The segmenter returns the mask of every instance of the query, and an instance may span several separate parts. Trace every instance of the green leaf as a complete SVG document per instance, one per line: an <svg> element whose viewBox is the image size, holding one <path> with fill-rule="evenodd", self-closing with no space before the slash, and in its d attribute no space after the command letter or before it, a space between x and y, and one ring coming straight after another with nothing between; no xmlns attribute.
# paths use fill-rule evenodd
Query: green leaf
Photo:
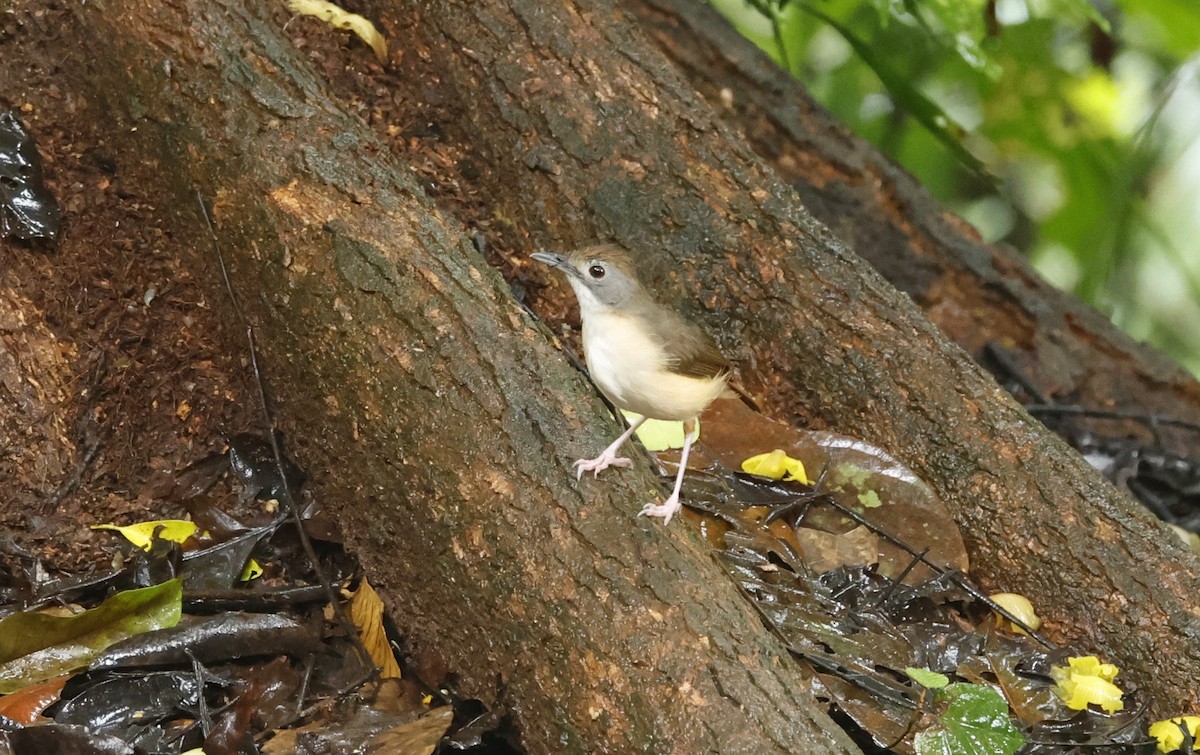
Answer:
<svg viewBox="0 0 1200 755"><path fill-rule="evenodd" d="M102 650L117 642L144 632L175 626L181 618L182 598L181 579L176 579L154 586L115 594L95 608L73 616L57 616L34 612L15 614L0 621L0 695L86 667Z"/></svg>
<svg viewBox="0 0 1200 755"><path fill-rule="evenodd" d="M1152 30L1156 42L1169 54L1176 59L1185 60L1196 53L1196 40L1200 38L1200 5L1193 0L1119 0L1118 4L1127 22Z"/></svg>
<svg viewBox="0 0 1200 755"><path fill-rule="evenodd" d="M949 683L949 679L946 675L932 671L926 668L907 667L904 671L911 679L927 689L941 689L946 687Z"/></svg>
<svg viewBox="0 0 1200 755"><path fill-rule="evenodd" d="M992 76L998 74L998 68L981 43L987 32L985 24L986 11L982 0L925 0L921 3L911 2L906 4L909 10L919 21L929 34L953 49L966 64Z"/></svg>
<svg viewBox="0 0 1200 755"><path fill-rule="evenodd" d="M1107 18L1088 0L1049 0L1048 5L1040 15L1046 17L1064 19L1071 21L1086 21L1096 24L1098 28L1107 34L1112 32L1112 28ZM1137 0L1141 3L1145 0Z"/></svg>
<svg viewBox="0 0 1200 755"><path fill-rule="evenodd" d="M1013 724L1007 703L993 687L982 685L959 683L948 686L940 695L949 703L934 726L917 734L914 740L914 748L917 755L1012 755L1024 744L1025 738Z"/></svg>
<svg viewBox="0 0 1200 755"><path fill-rule="evenodd" d="M958 124L936 103L925 95L904 75L891 64L884 55L866 40L861 38L851 29L809 3L801 3L799 7L830 26L851 46L858 55L874 72L896 101L923 126L968 169L984 180L991 180L981 161L961 144L967 132Z"/></svg>

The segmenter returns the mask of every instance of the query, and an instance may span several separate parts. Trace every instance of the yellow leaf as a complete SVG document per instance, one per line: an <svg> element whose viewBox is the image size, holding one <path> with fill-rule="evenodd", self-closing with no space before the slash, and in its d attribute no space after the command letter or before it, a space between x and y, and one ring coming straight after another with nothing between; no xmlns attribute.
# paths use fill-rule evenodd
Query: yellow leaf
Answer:
<svg viewBox="0 0 1200 755"><path fill-rule="evenodd" d="M401 678L401 671L385 632L382 621L384 609L381 599L364 577L359 588L351 598L349 609L351 619L359 631L361 641L380 670L380 678Z"/></svg>
<svg viewBox="0 0 1200 755"><path fill-rule="evenodd" d="M380 63L387 62L387 42L370 21L360 15L351 13L326 0L288 0L288 8L297 14L308 15L321 19L335 28L351 31L371 47Z"/></svg>
<svg viewBox="0 0 1200 755"><path fill-rule="evenodd" d="M684 425L683 421L669 421L652 419L648 418L635 433L638 439L650 452L657 452L682 448L685 440ZM639 419L641 415L623 410L622 413L631 424ZM699 438L700 429L698 419L696 425L696 436L694 440Z"/></svg>
<svg viewBox="0 0 1200 755"><path fill-rule="evenodd" d="M91 530L110 530L117 531L131 543L142 550L150 551L153 537L178 543L182 543L195 534L197 528L195 523L187 520L152 520L125 526L110 524L92 525Z"/></svg>
<svg viewBox="0 0 1200 755"><path fill-rule="evenodd" d="M775 479L795 480L805 484L811 484L803 464L800 460L790 457L783 450L777 449L771 452L757 455L742 461L742 470L748 473Z"/></svg>
<svg viewBox="0 0 1200 755"><path fill-rule="evenodd" d="M1067 667L1052 667L1052 676L1057 682L1057 691L1069 709L1082 710L1090 704L1097 705L1110 714L1123 709L1122 690L1112 682L1119 673L1119 669L1115 665L1101 662L1095 656L1069 657Z"/></svg>
<svg viewBox="0 0 1200 755"><path fill-rule="evenodd" d="M1179 724L1183 724L1191 737L1196 738L1200 724L1200 716L1184 716L1156 722L1149 727L1148 731L1150 736L1158 740L1157 750L1166 753L1180 749L1183 744L1183 733Z"/></svg>
<svg viewBox="0 0 1200 755"><path fill-rule="evenodd" d="M264 573L264 568L254 559L252 558L247 561L239 578L240 582L248 582L258 578Z"/></svg>

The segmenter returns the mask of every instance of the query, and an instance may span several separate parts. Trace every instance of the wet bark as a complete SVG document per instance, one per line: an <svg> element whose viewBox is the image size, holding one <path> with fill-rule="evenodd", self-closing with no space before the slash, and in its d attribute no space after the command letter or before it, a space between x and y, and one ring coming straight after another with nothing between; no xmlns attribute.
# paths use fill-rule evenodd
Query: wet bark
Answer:
<svg viewBox="0 0 1200 755"><path fill-rule="evenodd" d="M644 461L631 473L576 484L569 462L601 447L617 428L597 398L470 243L450 203L434 206L421 179L334 96L280 30L287 15L229 2L88 4L73 7L74 28L45 42L76 63L62 71L62 88L80 102L78 118L99 122L108 148L144 165L145 188L172 209L172 248L205 283L208 301L235 323L193 195L208 196L241 308L257 330L277 414L322 503L337 512L352 545L415 648L454 670L464 694L507 703L530 751L847 752L855 749L805 695L803 674L713 564L702 541L683 527L658 528L633 515L658 489ZM800 197L727 126L624 14L604 2L395 3L380 7L394 52L387 82L394 96L422 101L435 121L444 154L491 222L472 222L502 250L567 247L607 236L631 247L661 295L710 327L764 406L781 419L825 425L880 445L917 469L954 508L986 582L1032 596L1059 636L1080 639L1122 663L1164 713L1196 702L1188 677L1200 655L1193 561L1148 517L1096 477L1075 454L1030 419L910 303L809 214ZM499 255L507 273L523 269L520 257ZM74 56L81 44L104 54Z"/></svg>

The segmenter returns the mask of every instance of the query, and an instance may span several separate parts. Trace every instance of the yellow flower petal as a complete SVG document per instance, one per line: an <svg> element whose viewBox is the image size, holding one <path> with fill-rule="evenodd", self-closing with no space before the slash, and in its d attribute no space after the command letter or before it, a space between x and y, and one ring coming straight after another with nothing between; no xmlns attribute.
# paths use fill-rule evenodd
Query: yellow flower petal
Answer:
<svg viewBox="0 0 1200 755"><path fill-rule="evenodd" d="M1057 680L1057 692L1069 708L1080 711L1090 705L1097 705L1110 714L1123 709L1122 690L1111 682L1120 671L1115 665L1101 662L1094 656L1068 658L1068 667L1052 667L1052 677Z"/></svg>
<svg viewBox="0 0 1200 755"><path fill-rule="evenodd" d="M771 452L757 455L742 461L742 470L748 473L775 479L795 480L805 484L811 484L803 464L800 460L790 457L783 450L777 449Z"/></svg>
<svg viewBox="0 0 1200 755"><path fill-rule="evenodd" d="M1182 722L1193 738L1197 736L1200 725L1200 716L1183 716L1156 722L1149 727L1148 734L1158 740L1157 749L1163 753L1172 752L1181 748L1183 744L1183 733L1178 725Z"/></svg>
<svg viewBox="0 0 1200 755"><path fill-rule="evenodd" d="M1022 595L1011 593L999 593L989 596L991 600L1014 616L1035 632L1041 625L1041 621L1028 598ZM1025 634L1024 630L1011 621L1006 621L1013 632Z"/></svg>
<svg viewBox="0 0 1200 755"><path fill-rule="evenodd" d="M1118 687L1098 677L1082 675L1068 678L1058 682L1058 692L1069 709L1082 710L1092 704L1099 706L1110 714L1122 710L1124 705L1121 699L1123 693Z"/></svg>
<svg viewBox="0 0 1200 755"><path fill-rule="evenodd" d="M1101 663L1096 656L1084 656L1082 657L1070 657L1068 661L1071 671L1081 674L1097 676L1111 683L1119 673L1119 669L1113 664Z"/></svg>

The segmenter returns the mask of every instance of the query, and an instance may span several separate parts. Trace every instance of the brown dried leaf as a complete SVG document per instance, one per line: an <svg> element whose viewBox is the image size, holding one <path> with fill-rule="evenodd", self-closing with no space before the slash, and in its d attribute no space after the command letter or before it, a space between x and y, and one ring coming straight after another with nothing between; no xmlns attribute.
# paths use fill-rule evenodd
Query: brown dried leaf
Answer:
<svg viewBox="0 0 1200 755"><path fill-rule="evenodd" d="M877 536L864 526L859 526L844 534L834 534L804 527L795 528L794 535L805 563L815 572L821 573L843 566L871 565L878 562L880 547Z"/></svg>
<svg viewBox="0 0 1200 755"><path fill-rule="evenodd" d="M360 639L381 671L381 678L401 678L401 671L383 626L384 606L379 596L364 577L358 590L354 593L349 606L351 619L359 629Z"/></svg>

